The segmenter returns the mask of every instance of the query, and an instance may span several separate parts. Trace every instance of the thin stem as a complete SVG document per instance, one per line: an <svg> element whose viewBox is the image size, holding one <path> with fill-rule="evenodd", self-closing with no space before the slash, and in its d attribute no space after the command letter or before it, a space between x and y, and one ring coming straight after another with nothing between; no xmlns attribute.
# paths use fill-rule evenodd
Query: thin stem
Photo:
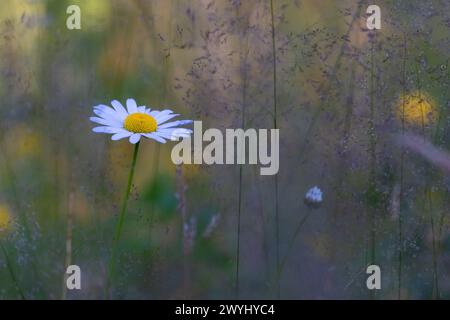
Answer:
<svg viewBox="0 0 450 320"><path fill-rule="evenodd" d="M246 31L248 27L248 21L246 21L242 27L242 38L246 38L245 46L241 44L240 59L239 63L242 82L242 89L241 122L241 126L245 131L246 117L247 89L247 78L246 65L248 50L247 51L248 43L248 38L246 35ZM240 284L239 280L240 262L240 248L241 226L242 198L243 182L242 183L243 169L242 163L239 168L239 176L238 199L237 233L236 254L236 271L235 282L236 298L239 299L240 295ZM238 19L240 19L240 14L239 7L237 7L236 12Z"/></svg>
<svg viewBox="0 0 450 320"><path fill-rule="evenodd" d="M270 0L271 25L272 43L272 48L273 78L273 125L274 129L278 129L277 122L277 67L276 44L275 30L274 13L273 0ZM277 275L280 271L279 243L279 216L278 193L278 177L276 174L274 178L275 206L275 224L276 258L276 265ZM278 281L277 284L277 297L280 298L280 286Z"/></svg>
<svg viewBox="0 0 450 320"><path fill-rule="evenodd" d="M155 144L154 156L153 163L152 178L155 184L156 180L157 182L159 166L160 152L160 146L159 144ZM156 209L154 203L152 202L150 206L150 215L149 213L150 219L150 231L153 227L155 218L155 211Z"/></svg>
<svg viewBox="0 0 450 320"><path fill-rule="evenodd" d="M75 193L73 189L73 178L72 176L70 186L71 184L71 189L69 193L69 200L67 214L67 219L66 242L66 255L64 263L64 271L72 264L72 234L73 214L75 203ZM65 300L67 296L67 287L66 283L67 279L67 273L64 272L61 299L61 300Z"/></svg>
<svg viewBox="0 0 450 320"><path fill-rule="evenodd" d="M25 296L19 284L16 276L13 269L12 264L7 253L7 251L2 242L0 240L0 247L5 258L7 268L13 281L17 291L20 296L22 300L26 300Z"/></svg>
<svg viewBox="0 0 450 320"><path fill-rule="evenodd" d="M71 190L69 194L69 198L67 218L66 242L65 265L65 270L67 270L68 266L71 265L72 259L72 243L73 213L75 202L75 195L74 190ZM66 272L64 272L62 290L62 294L61 299L65 301L67 294L67 287L66 282L68 277Z"/></svg>
<svg viewBox="0 0 450 320"><path fill-rule="evenodd" d="M290 252L292 251L293 247L302 227L307 220L313 210L309 209L308 208L308 212L303 217L300 221L295 230L290 242L289 241L289 246L287 251L281 262L280 267L277 273L277 284L279 287L279 284L281 277L282 272L287 261L290 256Z"/></svg>
<svg viewBox="0 0 450 320"><path fill-rule="evenodd" d="M240 256L240 244L241 222L241 217L242 195L242 165L240 165L239 172L239 185L238 206L238 213L237 234L236 255L236 274L235 283L236 297L238 300L240 295L239 278Z"/></svg>
<svg viewBox="0 0 450 320"><path fill-rule="evenodd" d="M107 278L107 294L108 294L112 279L114 274L115 262L117 251L117 246L120 239L122 229L126 212L127 206L128 201L131 190L132 184L136 163L140 142L135 144L133 156L130 170L128 180L127 186L120 212L119 217L114 236L113 241L111 258L109 264Z"/></svg>
<svg viewBox="0 0 450 320"><path fill-rule="evenodd" d="M170 61L172 45L172 0L168 1L169 10L168 21L168 42L167 53L163 47L162 56L162 71L163 76L162 81L163 81L162 88L162 94L158 100L160 104L167 105L169 98L169 87L168 89L169 77ZM155 183L158 176L159 167L160 151L160 144L155 144L154 158L153 163L152 178ZM150 208L150 234L154 224L155 213L156 209L154 203L151 203ZM147 30L155 30L153 23L148 23L148 27ZM156 35L154 35L150 38L154 39ZM153 19L148 19L148 21L153 21ZM154 47L158 46L155 42ZM158 60L161 58L161 56L158 56ZM147 15L150 17L151 13ZM160 61L156 62L160 64Z"/></svg>
<svg viewBox="0 0 450 320"><path fill-rule="evenodd" d="M430 174L431 168L426 166L426 176L427 180L425 188L425 192L424 196L429 199L424 199L424 201L428 200L429 208L430 221L432 237L432 253L433 275L433 291L432 293L433 299L440 299L438 275L437 259L438 261L437 252L436 237L435 230L435 226L433 214L433 209L431 195L430 179L431 173ZM420 65L416 64L416 78L419 95L420 99L422 96L422 85L420 80L419 67ZM421 105L421 120L422 134L424 138L426 136L425 119L425 113Z"/></svg>
<svg viewBox="0 0 450 320"><path fill-rule="evenodd" d="M398 235L398 299L401 300L402 278L403 256L403 216L402 214L403 206L404 172L404 160L405 152L403 146L401 151L400 168L400 184L399 207L399 212ZM406 64L407 46L406 37L404 34L404 46L402 72L402 120L401 118L402 126L402 134L404 134L405 128L405 121L406 79Z"/></svg>
<svg viewBox="0 0 450 320"><path fill-rule="evenodd" d="M437 255L436 237L435 234L435 227L432 209L432 205L431 190L429 189L427 190L430 212L430 218L432 237L432 245L433 267L433 298L438 299L440 299L439 286L438 276Z"/></svg>
<svg viewBox="0 0 450 320"><path fill-rule="evenodd" d="M374 96L375 92L375 88L374 57L375 35L374 33L371 42L370 65L370 102L369 133L369 145L370 163L370 167L369 188L370 192L376 192L376 178L375 174L376 166L376 141L374 120L375 112L375 98ZM376 229L375 210L372 206L369 210L370 238L370 265L375 264L376 246ZM371 299L375 298L375 291L371 290L370 293Z"/></svg>
<svg viewBox="0 0 450 320"><path fill-rule="evenodd" d="M188 296L190 284L189 277L190 273L189 268L190 264L189 261L189 257L192 247L191 235L192 231L192 225L189 221L188 216L186 198L186 193L187 187L183 176L182 165L178 165L176 168L176 184L178 203L178 207L182 220L182 231L183 253L183 299L188 299Z"/></svg>

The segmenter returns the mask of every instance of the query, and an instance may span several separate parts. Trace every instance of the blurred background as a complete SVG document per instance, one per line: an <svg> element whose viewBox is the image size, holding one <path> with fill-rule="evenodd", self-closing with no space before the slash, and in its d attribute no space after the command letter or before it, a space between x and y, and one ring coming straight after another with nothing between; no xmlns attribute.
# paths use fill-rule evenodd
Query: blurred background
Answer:
<svg viewBox="0 0 450 320"><path fill-rule="evenodd" d="M241 298L264 299L427 299L450 298L450 285L449 176L416 139L406 146L398 136L414 134L440 150L450 149L449 111L450 2L441 0L415 0L377 1L382 13L382 30L368 31L366 25L368 1L346 0L275 0L233 0L131 0L10 0L0 2L0 273L0 299L104 299L106 275L114 231L131 162L133 146L127 141L111 141L109 136L92 133L92 106L133 97L141 105L157 109L171 108L185 119L203 120L203 128L274 128L274 117L280 132L280 169L277 176L259 176L259 165L183 165L177 168L169 159L173 143L160 145L150 139L142 142L126 219L118 249L117 274L110 297L117 299L214 299ZM383 290L369 291L366 287L366 267L372 263L381 266ZM66 290L64 273L69 264L81 266L82 290ZM81 8L81 30L66 29L66 8L74 3ZM306 192L315 185L324 192L320 208L310 208L303 200ZM238 279L236 274L238 229L240 238Z"/></svg>

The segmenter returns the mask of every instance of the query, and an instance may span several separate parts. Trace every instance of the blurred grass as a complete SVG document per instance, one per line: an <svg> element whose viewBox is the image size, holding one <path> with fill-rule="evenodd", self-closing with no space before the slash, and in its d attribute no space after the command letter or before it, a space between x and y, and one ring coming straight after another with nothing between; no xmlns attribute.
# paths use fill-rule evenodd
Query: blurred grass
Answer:
<svg viewBox="0 0 450 320"><path fill-rule="evenodd" d="M133 147L126 142L111 142L107 136L93 134L88 120L93 105L130 98L155 109L171 108L188 119L202 119L204 127L229 128L241 126L242 68L247 76L247 127L268 128L272 126L272 82L269 2L259 1L216 1L192 3L185 1L52 0L44 1L12 0L0 4L0 201L9 207L15 226L5 242L27 297L60 299L64 270L65 242L70 193L74 196L72 262L82 267L84 290L67 292L67 299L101 298L114 227ZM439 117L424 128L412 125L405 129L424 135L442 148L448 149L449 22L448 4L434 1L380 1L384 24L374 43L374 131L377 137L374 153L373 182L368 189L369 173L367 122L370 116L370 45L362 16L351 20L357 9L356 1L282 1L275 4L278 69L278 108L281 139L279 184L280 196L280 251L283 256L297 220L306 210L301 199L310 186L318 184L324 192L325 204L307 221L284 274L281 289L285 298L367 298L364 277L368 221L366 212L374 210L377 227L377 261L382 267L385 288L377 298L396 298L398 247L403 247L404 267L402 294L403 298L431 298L433 292L429 214L436 216L440 231L437 241L441 298L450 298L450 275L444 267L448 261L448 178L416 156L405 154L402 208L404 243L397 243L397 218L390 208L400 176L400 149L392 142L391 135L401 131L399 96L419 90L429 97ZM179 207L174 165L170 161L170 146L144 142L139 157L136 177L120 248L120 272L114 298L233 298L238 170L237 166L183 166L188 221L195 232L193 248L188 257L183 256L183 223ZM273 181L243 166L241 296L248 298L272 298L275 265ZM0 298L19 298L5 266L4 256L0 256ZM82 12L82 31L69 31L65 26L67 5L78 4ZM250 26L244 33L237 29L236 5ZM241 36L245 36L249 47L245 65L240 65ZM222 217L210 237L202 236L216 214ZM399 71L406 37L406 84ZM424 190L430 190L433 206L428 210ZM26 240L25 222L32 235ZM347 290L345 284L357 279Z"/></svg>

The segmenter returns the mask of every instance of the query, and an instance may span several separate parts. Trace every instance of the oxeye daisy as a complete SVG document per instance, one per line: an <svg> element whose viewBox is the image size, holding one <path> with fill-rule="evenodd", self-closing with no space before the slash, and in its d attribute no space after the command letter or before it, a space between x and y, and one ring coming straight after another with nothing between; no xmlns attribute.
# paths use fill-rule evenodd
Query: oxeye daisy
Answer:
<svg viewBox="0 0 450 320"><path fill-rule="evenodd" d="M136 144L143 137L155 140L163 144L168 140L177 140L178 138L187 137L192 133L192 129L180 128L180 126L191 123L193 120L180 120L168 122L167 121L177 116L173 111L168 109L160 111L151 109L144 106L138 106L134 99L128 99L126 102L126 108L117 100L111 101L112 108L106 105L98 105L94 107L94 113L98 116L89 118L92 122L102 125L97 127L93 128L93 132L112 134L111 140L119 140L124 138L128 138L131 144Z"/></svg>
<svg viewBox="0 0 450 320"><path fill-rule="evenodd" d="M125 217L128 200L132 184L141 137L155 140L160 143L164 143L168 140L177 140L184 137L189 137L193 130L179 127L191 123L193 120L182 120L166 122L179 115L168 109L162 111L152 110L144 106L138 106L134 99L128 99L126 102L126 108L117 100L111 101L112 108L106 105L98 105L94 107L94 113L98 116L89 118L92 122L102 125L91 129L97 133L103 133L112 134L111 139L118 140L128 138L130 143L135 145L126 189L114 235L111 256L108 269L106 291L109 296L109 289L114 273L115 262L117 247Z"/></svg>

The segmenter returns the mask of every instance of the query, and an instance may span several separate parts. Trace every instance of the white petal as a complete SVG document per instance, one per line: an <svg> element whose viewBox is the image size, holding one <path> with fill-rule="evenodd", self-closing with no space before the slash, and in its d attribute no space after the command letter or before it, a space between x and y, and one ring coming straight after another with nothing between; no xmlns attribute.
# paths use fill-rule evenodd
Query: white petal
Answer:
<svg viewBox="0 0 450 320"><path fill-rule="evenodd" d="M169 129L157 130L156 134L161 136L167 139L169 139L173 141L180 139L178 138L190 137L192 130L187 129L183 128L176 128L171 130Z"/></svg>
<svg viewBox="0 0 450 320"><path fill-rule="evenodd" d="M167 141L165 140L161 137L153 133L147 133L149 134L144 134L142 135L148 138L153 139L161 143L165 143Z"/></svg>
<svg viewBox="0 0 450 320"><path fill-rule="evenodd" d="M158 128L164 129L167 128L171 128L177 126L179 126L192 123L194 121L190 120L177 120L179 121L175 121L163 124L158 126Z"/></svg>
<svg viewBox="0 0 450 320"><path fill-rule="evenodd" d="M125 131L123 130L125 129L115 127L105 126L99 126L101 127L96 127L92 129L93 132L100 133L108 133L113 134L121 132Z"/></svg>
<svg viewBox="0 0 450 320"><path fill-rule="evenodd" d="M172 115L169 119L177 115L172 113L174 112L173 111L168 109L164 109L166 110L161 111L156 115L155 116L156 121L157 119L158 124L163 122L167 120L164 120L167 116Z"/></svg>
<svg viewBox="0 0 450 320"><path fill-rule="evenodd" d="M187 129L176 129L176 131L171 134L173 135L177 135L179 137L189 137L192 133L192 131Z"/></svg>
<svg viewBox="0 0 450 320"><path fill-rule="evenodd" d="M119 121L123 121L126 115L116 111L113 109L105 105L99 105L94 107L94 113L95 113L101 117L105 118L106 119L115 119Z"/></svg>
<svg viewBox="0 0 450 320"><path fill-rule="evenodd" d="M161 124L177 116L179 116L179 114L170 114L168 115L160 115L159 114L158 119L154 118L157 120L158 124Z"/></svg>
<svg viewBox="0 0 450 320"><path fill-rule="evenodd" d="M172 134L171 133L155 132L153 134L165 139L172 140L173 138Z"/></svg>
<svg viewBox="0 0 450 320"><path fill-rule="evenodd" d="M133 99L127 99L126 106L127 104L127 109L129 114L136 113L137 111L137 105L135 100Z"/></svg>
<svg viewBox="0 0 450 320"><path fill-rule="evenodd" d="M150 111L147 113L156 119L156 116L159 115L160 112L156 110L152 110L154 111Z"/></svg>
<svg viewBox="0 0 450 320"><path fill-rule="evenodd" d="M112 99L111 104L117 112L126 116L127 115L127 111L126 110L121 103L117 100L113 100Z"/></svg>
<svg viewBox="0 0 450 320"><path fill-rule="evenodd" d="M119 140L125 138L126 138L132 135L133 134L127 131L125 131L123 132L117 133L113 135L112 135L111 139L114 140Z"/></svg>
<svg viewBox="0 0 450 320"><path fill-rule="evenodd" d="M146 107L144 106L139 106L137 109L139 113L146 113Z"/></svg>
<svg viewBox="0 0 450 320"><path fill-rule="evenodd" d="M115 115L116 111L112 108L108 106L104 105L97 105L93 107L95 113L100 116L102 117L105 115Z"/></svg>
<svg viewBox="0 0 450 320"><path fill-rule="evenodd" d="M137 133L135 133L131 135L129 139L130 143L135 144L140 140L141 134Z"/></svg>
<svg viewBox="0 0 450 320"><path fill-rule="evenodd" d="M158 128L157 132L165 133L170 134L176 133L177 134L191 134L193 131L191 129L183 128L170 128L162 129Z"/></svg>
<svg viewBox="0 0 450 320"><path fill-rule="evenodd" d="M112 119L105 119L97 117L90 117L90 121L100 124L113 127L117 127L121 128L122 127L120 122L116 120Z"/></svg>

